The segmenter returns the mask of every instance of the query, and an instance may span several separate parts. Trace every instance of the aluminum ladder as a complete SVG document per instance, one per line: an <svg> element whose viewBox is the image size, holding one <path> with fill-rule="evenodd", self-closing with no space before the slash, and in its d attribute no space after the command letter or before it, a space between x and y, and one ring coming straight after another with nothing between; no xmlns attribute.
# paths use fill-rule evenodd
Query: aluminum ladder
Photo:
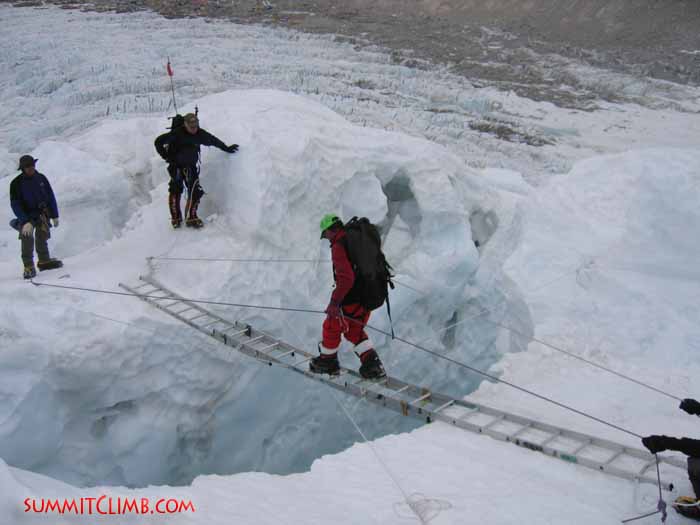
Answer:
<svg viewBox="0 0 700 525"><path fill-rule="evenodd" d="M540 422L479 404L452 398L389 376L379 381L363 379L355 370L343 368L338 376L318 375L308 371L308 362L316 355L297 348L241 322L227 320L173 292L153 278L141 276L139 285L131 286L120 283L120 287L167 314L239 352L269 364L282 366L338 390L403 414L429 422L441 421L462 429L481 434L569 462L625 479L653 484L657 483L655 457L645 450L628 447L614 442ZM678 479L686 476L684 459L676 456L659 456L663 477L672 476ZM662 488L673 491L673 483L662 479Z"/></svg>

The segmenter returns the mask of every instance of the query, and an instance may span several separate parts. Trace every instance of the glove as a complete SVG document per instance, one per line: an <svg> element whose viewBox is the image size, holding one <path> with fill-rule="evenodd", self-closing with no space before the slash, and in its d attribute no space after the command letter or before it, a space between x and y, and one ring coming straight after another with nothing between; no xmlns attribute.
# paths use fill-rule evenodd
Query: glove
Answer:
<svg viewBox="0 0 700 525"><path fill-rule="evenodd" d="M52 219L52 223L54 227L58 227L59 225L59 218L57 217Z"/></svg>
<svg viewBox="0 0 700 525"><path fill-rule="evenodd" d="M226 152L231 153L235 153L238 151L239 147L237 144L232 144L225 149Z"/></svg>
<svg viewBox="0 0 700 525"><path fill-rule="evenodd" d="M34 227L32 223L31 222L27 222L22 226L21 230L21 234L23 237L27 237L27 238L32 236L34 231Z"/></svg>
<svg viewBox="0 0 700 525"><path fill-rule="evenodd" d="M643 445L653 454L667 450L669 443L668 443L671 438L663 435L652 435L644 438L642 440Z"/></svg>
<svg viewBox="0 0 700 525"><path fill-rule="evenodd" d="M690 398L686 398L681 401L679 408L689 414L694 415L700 415L700 402Z"/></svg>
<svg viewBox="0 0 700 525"><path fill-rule="evenodd" d="M342 311L340 305L334 302L330 302L325 311L329 319L339 319L342 315Z"/></svg>

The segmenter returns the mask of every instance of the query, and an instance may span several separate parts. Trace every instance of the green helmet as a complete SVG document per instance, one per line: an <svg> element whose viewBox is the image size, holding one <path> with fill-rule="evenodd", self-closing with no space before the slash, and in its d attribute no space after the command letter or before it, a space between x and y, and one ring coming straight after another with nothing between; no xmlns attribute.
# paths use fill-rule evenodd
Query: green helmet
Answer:
<svg viewBox="0 0 700 525"><path fill-rule="evenodd" d="M325 214L320 223L321 235L322 239L325 231L331 227L336 224L342 224L342 222L336 214Z"/></svg>

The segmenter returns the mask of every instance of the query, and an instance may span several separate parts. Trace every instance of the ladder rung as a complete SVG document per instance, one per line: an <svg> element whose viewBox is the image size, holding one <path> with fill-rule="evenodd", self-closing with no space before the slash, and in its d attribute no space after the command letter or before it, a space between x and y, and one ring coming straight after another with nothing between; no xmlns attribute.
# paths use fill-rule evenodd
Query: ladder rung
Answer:
<svg viewBox="0 0 700 525"><path fill-rule="evenodd" d="M163 296L158 296L151 294L147 294L148 296L147 298L155 302L173 300L179 302L179 299L176 298L171 295L167 294Z"/></svg>
<svg viewBox="0 0 700 525"><path fill-rule="evenodd" d="M624 448L615 452L604 464L604 466L610 465L612 463L619 457L625 453L625 449Z"/></svg>
<svg viewBox="0 0 700 525"><path fill-rule="evenodd" d="M399 389L395 390L394 389L394 393L399 394L410 388L411 385L405 385L405 386Z"/></svg>
<svg viewBox="0 0 700 525"><path fill-rule="evenodd" d="M276 359L280 359L287 356L288 355L292 354L293 355L295 354L296 350L290 350L288 351L283 353L276 356L275 355Z"/></svg>
<svg viewBox="0 0 700 525"><path fill-rule="evenodd" d="M449 401L440 406L433 411L433 413L437 413L445 409L454 404L455 401L453 400L449 400Z"/></svg>
<svg viewBox="0 0 700 525"><path fill-rule="evenodd" d="M545 440L544 442L540 443L540 446L544 447L545 446L556 439L557 438L561 436L561 431L558 431Z"/></svg>
<svg viewBox="0 0 700 525"><path fill-rule="evenodd" d="M532 428L532 423L528 423L525 425L509 437L514 438Z"/></svg>
<svg viewBox="0 0 700 525"><path fill-rule="evenodd" d="M132 290L138 290L144 287L149 286L153 286L153 285L147 282L135 287L132 287ZM154 289L159 289L156 287L154 287Z"/></svg>
<svg viewBox="0 0 700 525"><path fill-rule="evenodd" d="M262 353L279 345L279 342L276 342L272 344L259 349L256 350Z"/></svg>
<svg viewBox="0 0 700 525"><path fill-rule="evenodd" d="M162 308L166 309L170 311L170 307L180 302L180 300L172 300L174 299L167 297L169 298L157 299L153 302L156 302L160 300L169 300L173 301L171 303L166 305L165 303L158 305Z"/></svg>
<svg viewBox="0 0 700 525"><path fill-rule="evenodd" d="M265 338L267 336L261 335L244 342L247 345L251 345ZM255 349L253 349L257 351L259 350Z"/></svg>
<svg viewBox="0 0 700 525"><path fill-rule="evenodd" d="M200 314L194 317L188 319L190 322L203 317L206 317L210 314L206 313L200 313Z"/></svg>
<svg viewBox="0 0 700 525"><path fill-rule="evenodd" d="M200 328L205 328L213 325L218 323L227 324L228 324L228 322L217 319L216 320L205 324L200 326Z"/></svg>
<svg viewBox="0 0 700 525"><path fill-rule="evenodd" d="M641 476L642 475L650 468L656 464L656 460L654 460L647 462L642 468L642 469L638 471L637 476Z"/></svg>
<svg viewBox="0 0 700 525"><path fill-rule="evenodd" d="M461 420L465 420L481 412L479 408L475 408L464 414L458 418L456 419Z"/></svg>
<svg viewBox="0 0 700 525"><path fill-rule="evenodd" d="M505 416L501 415L502 416L498 416L493 420L481 428L483 429L487 429L491 427L504 420L505 420Z"/></svg>
<svg viewBox="0 0 700 525"><path fill-rule="evenodd" d="M190 306L185 305L187 306L185 309L177 311L173 309L170 310L174 313L174 314L179 315L189 310L194 309Z"/></svg>
<svg viewBox="0 0 700 525"><path fill-rule="evenodd" d="M293 367L296 367L300 365L313 359L313 356L310 356L306 358L291 365L289 366Z"/></svg>
<svg viewBox="0 0 700 525"><path fill-rule="evenodd" d="M413 405L414 404L425 400L431 397L432 393L430 392L428 392L426 393L413 401L412 400L409 404Z"/></svg>
<svg viewBox="0 0 700 525"><path fill-rule="evenodd" d="M580 445L580 446L570 453L571 455L575 455L585 448L592 444L592 440L588 439L590 440L588 440Z"/></svg>
<svg viewBox="0 0 700 525"><path fill-rule="evenodd" d="M147 295L149 299L156 301L171 299L175 299L172 295L167 292L163 291L159 291L158 293L162 292L166 294L162 296L155 296L153 292L142 295Z"/></svg>
<svg viewBox="0 0 700 525"><path fill-rule="evenodd" d="M239 331L229 335L228 337L237 337L237 336L245 334L249 332L248 328ZM222 331L219 332L223 334L224 334L228 331L236 327L232 325L231 327L227 328Z"/></svg>

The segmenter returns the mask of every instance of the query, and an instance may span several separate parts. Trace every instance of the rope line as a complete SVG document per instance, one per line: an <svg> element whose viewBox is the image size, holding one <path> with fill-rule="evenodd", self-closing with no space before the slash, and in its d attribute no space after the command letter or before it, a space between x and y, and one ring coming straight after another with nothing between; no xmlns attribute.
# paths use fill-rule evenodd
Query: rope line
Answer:
<svg viewBox="0 0 700 525"><path fill-rule="evenodd" d="M661 486L660 467L659 463L659 458L657 452L653 455L655 456L657 476L659 499L657 507L658 512L660 512L662 516L661 520L664 524L667 518L666 504L663 498Z"/></svg>
<svg viewBox="0 0 700 525"><path fill-rule="evenodd" d="M539 399L630 435L642 439L641 435L550 398L505 380L427 348L397 336L393 339L460 367L478 374L495 382L503 384ZM32 284L39 287L43 286L48 287L114 295L167 300L187 301L193 303L270 310L321 314L325 315L325 311L298 308L276 307L238 303L233 303L217 301L197 300L176 297L171 295L162 297L144 294L103 290L93 288L42 283L37 283L32 280ZM392 338L392 334L383 330L367 324L366 328ZM351 318L345 318L351 322L360 323L362 322Z"/></svg>
<svg viewBox="0 0 700 525"><path fill-rule="evenodd" d="M536 337L527 335L518 330L503 324L497 321L493 321L483 317L483 322L498 326L510 332L532 340L546 347L562 353L572 358L576 359L614 375L618 377L678 401L682 401L682 398L666 392L658 388L626 375L587 359L579 355L547 342Z"/></svg>
<svg viewBox="0 0 700 525"><path fill-rule="evenodd" d="M485 322L499 327L507 331L538 343L544 346L614 375L620 378L628 381L677 401L682 401L682 398L636 379L595 362L536 337L528 335L511 327L496 321L490 320L484 316L492 311L485 307L481 312L470 316L457 322L451 324L441 329L421 342L422 344L434 338L439 334L474 319L481 318ZM530 293L550 285L572 272L568 272L559 276L555 279L533 289ZM495 306L501 306L503 301Z"/></svg>
<svg viewBox="0 0 700 525"><path fill-rule="evenodd" d="M623 379L677 401L681 402L682 398L607 367L538 338L526 335L515 329L495 321L484 318L485 322L498 326L510 332L532 340L544 346L585 363ZM319 259L222 259L188 258L151 257L148 259L191 261L224 261L247 262L323 262L327 263L331 260ZM424 344L443 332L477 318L483 318L485 314L490 313L490 309L484 309L483 311L442 328L434 334L423 340L419 343ZM578 273L579 267L575 270L570 270L543 284L532 289L527 293L533 293L551 285L572 273ZM428 294L416 288L394 280L397 285L405 287L423 295ZM605 255L590 260L605 259ZM585 257L585 255L572 248L576 252ZM610 269L618 269L614 267L604 266ZM504 300L495 306L499 306L505 302ZM625 268L620 271L627 271ZM636 271L632 269L628 271Z"/></svg>
<svg viewBox="0 0 700 525"><path fill-rule="evenodd" d="M500 378L444 355L397 336L394 339L422 351L441 359L476 373L494 381L508 386L522 392L577 414L625 433L641 439L643 436L619 426L557 401L553 399L530 390ZM391 337L390 333L367 324L367 328L387 336Z"/></svg>
<svg viewBox="0 0 700 525"><path fill-rule="evenodd" d="M331 390L332 396L336 402L340 407L345 415L368 446L375 457L377 461L387 474L402 495L405 502L411 509L422 524L426 523L422 516L415 510L411 504L409 497L396 478L377 452L347 409L341 402L332 388Z"/></svg>
<svg viewBox="0 0 700 525"><path fill-rule="evenodd" d="M398 511L397 504L394 505L394 512L398 517L410 519L417 518L422 525L426 525L443 510L447 510L452 507L451 503L444 501L432 499L418 493L414 493L408 496L396 477L388 466L381 458L373 443L367 437L348 409L343 405L341 400L332 387L330 391L335 400L337 405L341 408L347 418L370 449L380 465L401 493L405 502L413 516L402 516ZM305 343L294 328L285 320L286 325L292 335L303 348ZM353 408L366 401L366 397L360 397L355 404ZM278 365L291 370L294 367L281 363L277 363ZM429 506L434 503L435 510Z"/></svg>
<svg viewBox="0 0 700 525"><path fill-rule="evenodd" d="M146 258L149 260L180 261L186 261L191 262L195 261L210 262L231 262L254 263L313 263L317 262L326 263L330 263L331 259L315 259L291 258L287 259L261 258L258 259L254 258L197 258L175 257L153 256Z"/></svg>
<svg viewBox="0 0 700 525"><path fill-rule="evenodd" d="M427 524L422 515L414 509L408 496L392 472L386 464L381 458L371 442L366 436L356 421L342 403L340 399L335 393L332 387L330 391L336 403L341 409L363 440L368 446L378 462L403 496L404 500L409 507L421 523L423 525ZM305 343L297 333L295 329L291 327L289 323L285 321L285 324L299 344L303 347ZM284 363L278 362L277 365L291 370L293 367ZM270 361L266 362L270 365L274 364Z"/></svg>
<svg viewBox="0 0 700 525"><path fill-rule="evenodd" d="M667 518L667 505L662 496L661 481L658 454L654 454L656 464L657 480L658 485L659 499L657 505L657 510L635 517L623 520L622 523L629 523L661 513L661 521L663 525Z"/></svg>
<svg viewBox="0 0 700 525"><path fill-rule="evenodd" d="M192 303L247 308L267 310L287 311L308 313L325 314L325 311L308 309L283 307L277 307L261 305L255 305L204 300L188 299L170 295L166 296L158 296L146 294L139 294L127 292L122 292L110 290L104 290L92 288L44 283L40 283L30 280L33 285L39 287L47 287L106 294L113 295L155 299L160 300L175 300L180 301L184 300Z"/></svg>
<svg viewBox="0 0 700 525"><path fill-rule="evenodd" d="M657 510L639 516L623 520L620 521L623 523L629 523L635 521L640 520L647 517L653 516L659 513L661 511Z"/></svg>
<svg viewBox="0 0 700 525"><path fill-rule="evenodd" d="M258 259L254 258L197 258L177 257L151 256L146 258L149 261L159 260L168 261L203 262L228 262L251 263L332 263L330 259L279 258L262 258ZM393 282L398 285L412 290L420 294L426 295L423 291L404 283L394 280Z"/></svg>

